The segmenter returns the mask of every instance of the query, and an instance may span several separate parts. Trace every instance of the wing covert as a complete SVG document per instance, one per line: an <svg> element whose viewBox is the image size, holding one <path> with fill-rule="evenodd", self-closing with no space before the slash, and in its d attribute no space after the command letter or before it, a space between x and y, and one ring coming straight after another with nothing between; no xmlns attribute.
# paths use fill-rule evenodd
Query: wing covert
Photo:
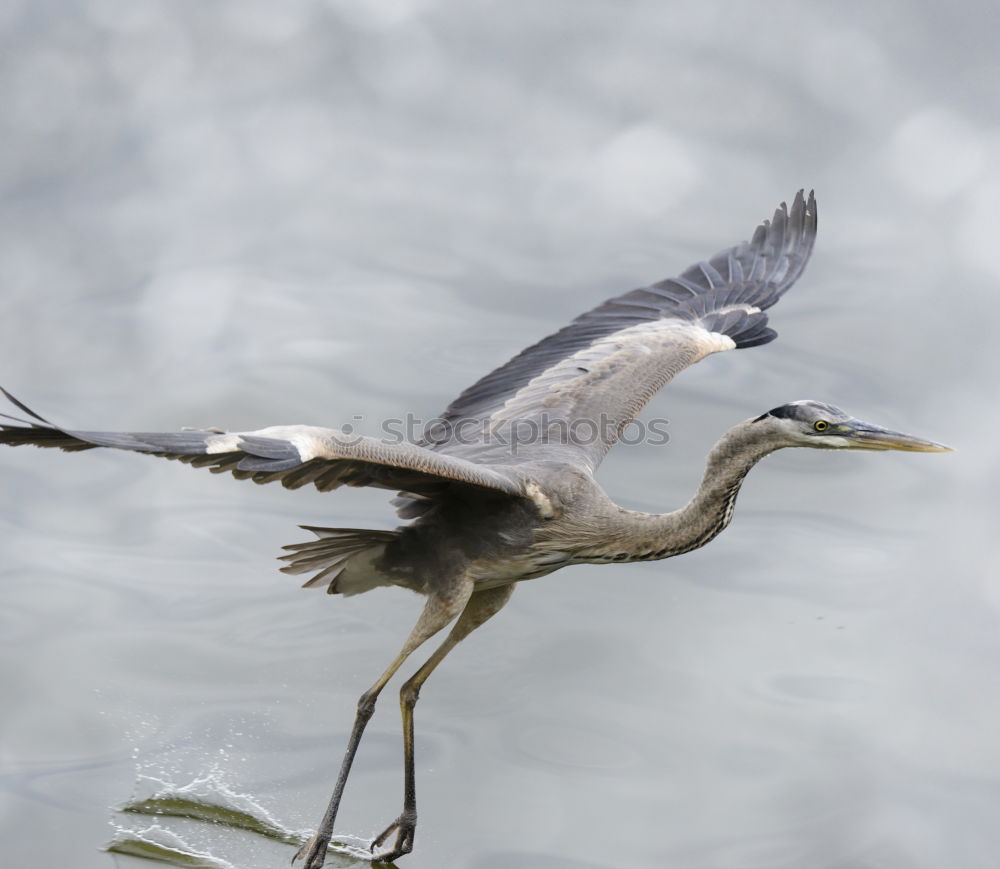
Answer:
<svg viewBox="0 0 1000 869"><path fill-rule="evenodd" d="M444 436L428 444L433 450L480 461L512 462L543 458L582 463L594 470L623 428L675 374L713 352L761 345L776 338L765 311L777 302L802 273L813 248L817 224L815 197L798 192L790 210L782 202L771 220L762 221L748 241L724 250L676 276L616 297L583 314L561 330L530 347L462 392L442 415Z"/></svg>
<svg viewBox="0 0 1000 869"><path fill-rule="evenodd" d="M438 492L443 485L456 484L487 489L513 496L527 497L516 475L408 443L386 441L341 430L301 425L271 427L250 432L227 433L218 430L138 433L76 431L56 427L0 388L8 399L33 419L24 420L0 413L0 443L58 448L69 452L103 447L140 452L180 461L258 483L278 482L292 490L311 483L324 492L343 486L371 486L420 494Z"/></svg>

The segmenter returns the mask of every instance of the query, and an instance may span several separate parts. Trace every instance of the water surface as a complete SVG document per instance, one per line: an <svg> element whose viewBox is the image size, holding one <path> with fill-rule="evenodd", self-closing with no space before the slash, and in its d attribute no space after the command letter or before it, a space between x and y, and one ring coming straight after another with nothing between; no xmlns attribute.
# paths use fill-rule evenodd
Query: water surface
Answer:
<svg viewBox="0 0 1000 869"><path fill-rule="evenodd" d="M777 454L749 477L732 528L705 550L659 564L573 568L520 588L505 612L467 641L425 687L417 713L420 826L408 867L737 869L995 867L1000 847L1000 579L995 523L998 190L995 16L986 4L964 3L960 15L914 4L551 3L514 9L438 0L373 3L14 2L0 14L3 48L0 178L0 382L56 422L82 428L149 430L215 425L236 429L279 423L354 424L373 434L387 417L436 414L473 379L605 297L667 276L737 240L801 185L817 188L820 240L805 278L773 312L780 339L766 348L713 358L685 373L646 412L669 420L670 444L615 449L600 480L624 506L667 511L688 499L710 444L733 422L799 397L829 400L867 419L956 445L953 456ZM155 821L121 811L149 776L182 787L207 778L248 799L285 831L311 829L326 802L357 698L392 657L420 609L417 597L389 589L348 600L298 590L271 559L308 524L393 527L385 493L276 491L129 454L57 454L25 449L0 453L0 832L9 865L140 866L138 859L101 850L123 829L144 830ZM398 712L390 690L370 726L337 823L339 832L370 838L398 814L402 787ZM154 823L201 856L247 869L285 865L295 846L206 821L162 816Z"/></svg>

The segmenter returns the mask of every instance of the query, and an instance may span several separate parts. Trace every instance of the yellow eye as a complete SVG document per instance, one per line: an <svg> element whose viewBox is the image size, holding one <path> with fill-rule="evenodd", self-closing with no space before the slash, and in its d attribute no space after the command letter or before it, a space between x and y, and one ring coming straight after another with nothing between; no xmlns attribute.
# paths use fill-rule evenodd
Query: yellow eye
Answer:
<svg viewBox="0 0 1000 869"><path fill-rule="evenodd" d="M823 432L829 429L829 424L828 422L824 420L819 420L814 423L813 427L815 431L819 432Z"/></svg>

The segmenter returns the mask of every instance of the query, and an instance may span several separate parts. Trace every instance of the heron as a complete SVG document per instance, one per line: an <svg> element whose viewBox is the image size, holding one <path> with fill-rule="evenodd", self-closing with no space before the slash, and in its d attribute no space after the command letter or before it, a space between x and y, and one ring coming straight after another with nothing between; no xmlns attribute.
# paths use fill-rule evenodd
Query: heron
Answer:
<svg viewBox="0 0 1000 869"><path fill-rule="evenodd" d="M594 478L603 458L650 399L680 371L714 353L766 344L776 337L767 312L800 277L810 257L818 228L815 195L799 190L790 209L784 201L746 240L672 277L607 300L519 354L463 391L438 419L433 431L417 442L363 436L346 429L289 424L236 433L218 429L144 433L78 431L53 425L3 389L4 394L28 419L3 414L0 442L76 451L104 447L146 453L260 483L280 482L286 488L376 487L397 493L393 502L404 524L392 530L303 526L314 538L284 547L284 573L311 575L303 586L348 596L387 586L407 588L427 598L417 620L396 656L359 700L333 792L317 830L292 859L311 869L323 864L354 758L381 691L415 650L451 624L445 638L400 689L403 747L402 812L370 843L373 862L389 862L412 851L417 821L413 713L423 683L457 644L504 608L517 584L571 565L655 561L704 547L729 525L744 477L762 458L782 448L948 452L947 446L859 420L831 404L810 399L786 403L733 425L710 450L701 484L685 506L659 515L618 507Z"/></svg>

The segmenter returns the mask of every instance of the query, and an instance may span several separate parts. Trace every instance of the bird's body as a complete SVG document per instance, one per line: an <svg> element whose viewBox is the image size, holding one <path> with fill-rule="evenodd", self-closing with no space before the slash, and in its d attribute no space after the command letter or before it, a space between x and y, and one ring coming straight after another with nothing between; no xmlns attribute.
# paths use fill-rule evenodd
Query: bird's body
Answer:
<svg viewBox="0 0 1000 869"><path fill-rule="evenodd" d="M353 594L381 585L399 585L424 594L437 591L463 573L472 578L476 590L538 578L568 565L618 563L656 560L689 552L706 544L729 524L742 474L714 492L708 511L703 498L695 510L656 515L625 509L614 502L592 476L569 465L553 465L547 469L548 483L536 498L544 505L509 496L478 496L472 493L440 503L431 515L420 518L384 539L385 531L367 548L352 557L335 581L335 592ZM315 529L336 535L296 546L314 559L325 548L335 553L348 540L364 543L366 531L347 537L341 529Z"/></svg>
<svg viewBox="0 0 1000 869"><path fill-rule="evenodd" d="M195 431L144 433L74 431L54 426L5 392L11 402L32 418L0 424L0 443L29 444L72 451L108 447L149 453L261 483L278 482L290 489L312 484L324 492L342 486L373 486L397 492L397 513L408 523L393 531L308 527L317 539L286 547L284 572L312 575L304 585L350 596L381 586L400 586L427 596L424 610L397 657L362 697L332 799L315 837L297 853L307 869L321 867L353 758L382 688L415 649L444 627L453 624L443 643L401 688L404 743L404 798L402 814L373 842L373 849L395 839L376 859L391 860L412 850L416 818L413 710L421 686L448 651L505 605L517 582L538 578L568 565L657 560L703 547L728 525L745 474L764 456L783 447L944 451L940 445L861 422L830 405L812 401L791 402L736 425L710 451L701 485L687 504L665 514L650 514L623 509L610 499L594 477L602 458L651 397L683 369L713 353L767 343L775 337L765 313L799 277L811 253L816 231L816 203L799 192L789 213L784 204L746 241L686 270L683 274L611 299L529 348L464 391L437 420L441 424L419 444L392 442L314 426L277 426L250 432Z"/></svg>

